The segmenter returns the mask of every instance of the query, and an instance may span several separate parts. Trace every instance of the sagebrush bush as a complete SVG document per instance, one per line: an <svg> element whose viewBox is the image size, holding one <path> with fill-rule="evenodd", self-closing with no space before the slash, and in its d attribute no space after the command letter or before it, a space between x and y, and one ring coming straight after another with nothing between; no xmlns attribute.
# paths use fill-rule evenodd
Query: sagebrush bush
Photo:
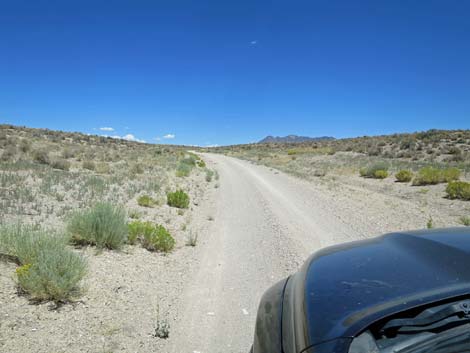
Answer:
<svg viewBox="0 0 470 353"><path fill-rule="evenodd" d="M92 171L94 171L96 166L94 162L90 160L84 160L82 163L82 168L85 169Z"/></svg>
<svg viewBox="0 0 470 353"><path fill-rule="evenodd" d="M48 164L49 162L49 154L47 150L41 149L42 150L38 150L34 151L33 155L33 159L37 162L43 164Z"/></svg>
<svg viewBox="0 0 470 353"><path fill-rule="evenodd" d="M446 190L447 196L451 199L455 199L470 200L470 183L462 181L452 181L447 184Z"/></svg>
<svg viewBox="0 0 470 353"><path fill-rule="evenodd" d="M192 168L192 166L186 163L180 163L177 168L176 172L176 176L181 177L186 177L190 175Z"/></svg>
<svg viewBox="0 0 470 353"><path fill-rule="evenodd" d="M144 207L152 207L154 206L156 202L153 198L148 195L141 195L137 200L138 205Z"/></svg>
<svg viewBox="0 0 470 353"><path fill-rule="evenodd" d="M388 175L388 166L384 163L378 163L373 165L366 168L361 168L359 172L361 177L382 179L387 177Z"/></svg>
<svg viewBox="0 0 470 353"><path fill-rule="evenodd" d="M58 158L53 160L52 160L50 164L53 168L68 171L70 168L71 164L67 160Z"/></svg>
<svg viewBox="0 0 470 353"><path fill-rule="evenodd" d="M399 170L395 175L396 181L399 182L409 182L411 181L413 177L413 173L409 170Z"/></svg>
<svg viewBox="0 0 470 353"><path fill-rule="evenodd" d="M134 244L137 240L141 241L143 247L151 251L157 251L168 252L172 250L176 242L166 228L161 225L156 225L150 222L134 221L128 224L129 230L129 243Z"/></svg>
<svg viewBox="0 0 470 353"><path fill-rule="evenodd" d="M32 299L41 301L50 300L57 302L62 302L70 299L78 295L80 291L80 282L87 273L87 261L80 255L67 248L65 237L24 226L0 226L0 252L17 257L21 265L16 271L18 285L22 290L30 295Z"/></svg>
<svg viewBox="0 0 470 353"><path fill-rule="evenodd" d="M182 190L181 189L174 192L171 192L167 193L167 204L172 207L181 208L188 208L189 204L189 195Z"/></svg>
<svg viewBox="0 0 470 353"><path fill-rule="evenodd" d="M69 220L67 227L71 242L78 245L95 245L100 248L119 249L127 240L127 234L128 230L126 222L126 215L123 209L108 203L98 203L92 208L82 211L75 212Z"/></svg>

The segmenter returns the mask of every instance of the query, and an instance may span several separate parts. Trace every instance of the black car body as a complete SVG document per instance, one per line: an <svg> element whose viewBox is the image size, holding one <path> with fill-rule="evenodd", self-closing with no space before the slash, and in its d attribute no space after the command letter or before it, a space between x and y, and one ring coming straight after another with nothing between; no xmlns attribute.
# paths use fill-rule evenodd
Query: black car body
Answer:
<svg viewBox="0 0 470 353"><path fill-rule="evenodd" d="M452 228L387 234L376 238L343 244L323 249L311 256L298 272L267 290L261 300L256 323L253 353L318 353L447 352L455 352L452 350L440 350L443 338L449 339L449 334L463 347L470 347L469 338L464 337L470 325L469 313L470 300L470 231L464 228ZM468 350L454 350L458 353Z"/></svg>

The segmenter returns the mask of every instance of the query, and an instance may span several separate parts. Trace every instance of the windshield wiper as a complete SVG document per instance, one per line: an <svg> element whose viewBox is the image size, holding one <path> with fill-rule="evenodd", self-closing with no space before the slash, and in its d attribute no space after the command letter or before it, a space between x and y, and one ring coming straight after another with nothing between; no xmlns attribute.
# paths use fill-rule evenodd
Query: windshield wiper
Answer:
<svg viewBox="0 0 470 353"><path fill-rule="evenodd" d="M402 349L395 351L397 353L459 353L470 352L470 324L466 324L435 335L423 342L417 343Z"/></svg>
<svg viewBox="0 0 470 353"><path fill-rule="evenodd" d="M446 319L454 316L458 316L457 320L461 320L470 321L470 300L464 300L459 302L447 305L436 311L427 313L414 318L400 318L391 320L384 325L381 330L382 334L391 329L397 329L397 331L408 331L406 332L429 330L438 328L450 322Z"/></svg>

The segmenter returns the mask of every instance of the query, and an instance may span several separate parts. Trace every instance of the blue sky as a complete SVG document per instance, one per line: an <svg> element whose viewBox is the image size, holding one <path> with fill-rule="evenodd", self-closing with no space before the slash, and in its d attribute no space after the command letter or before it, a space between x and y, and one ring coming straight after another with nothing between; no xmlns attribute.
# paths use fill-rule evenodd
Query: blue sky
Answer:
<svg viewBox="0 0 470 353"><path fill-rule="evenodd" d="M267 135L299 134L313 136L328 135L343 137L423 130L431 128L470 128L470 1L434 0L412 1L331 1L180 1L176 0L160 1L104 1L0 0L0 122L37 127L121 136L129 135L150 142L208 145L220 145L256 141ZM114 131L101 131L107 127Z"/></svg>

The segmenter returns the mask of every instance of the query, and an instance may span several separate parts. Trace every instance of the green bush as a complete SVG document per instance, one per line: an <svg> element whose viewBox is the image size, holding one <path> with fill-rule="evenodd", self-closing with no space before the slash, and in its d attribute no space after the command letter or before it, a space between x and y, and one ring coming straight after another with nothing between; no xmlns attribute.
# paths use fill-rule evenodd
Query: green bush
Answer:
<svg viewBox="0 0 470 353"><path fill-rule="evenodd" d="M143 239L143 246L147 249L152 251L157 250L157 251L170 252L174 247L176 242L175 241L166 228L161 225L155 225L153 233L145 233Z"/></svg>
<svg viewBox="0 0 470 353"><path fill-rule="evenodd" d="M123 209L112 205L108 203L98 203L93 208L83 211L76 212L69 220L67 228L72 243L79 245L95 245L101 248L116 249L120 248L127 241L127 231L126 216Z"/></svg>
<svg viewBox="0 0 470 353"><path fill-rule="evenodd" d="M411 181L413 177L413 173L411 171L407 170L401 170L395 174L396 181L399 182L409 182Z"/></svg>
<svg viewBox="0 0 470 353"><path fill-rule="evenodd" d="M386 164L382 163L378 163L373 165L366 168L361 168L359 172L361 177L372 178L383 179L387 177L388 175L388 167Z"/></svg>
<svg viewBox="0 0 470 353"><path fill-rule="evenodd" d="M134 221L128 224L129 230L129 243L134 244L137 240L141 240L142 246L151 251L160 251L167 252L171 251L174 247L176 242L175 241L166 228L161 225L156 225L150 222Z"/></svg>
<svg viewBox="0 0 470 353"><path fill-rule="evenodd" d="M0 252L18 258L21 265L16 271L19 288L30 295L32 299L41 301L50 300L57 302L64 302L78 295L80 291L79 283L85 275L87 270L86 260L80 255L67 248L65 238L57 235L23 226L0 226Z"/></svg>
<svg viewBox="0 0 470 353"><path fill-rule="evenodd" d="M154 199L148 195L141 195L137 200L138 205L144 207L153 207L155 204L156 203Z"/></svg>
<svg viewBox="0 0 470 353"><path fill-rule="evenodd" d="M459 180L460 176L461 173L459 169L455 168L446 168L448 169L443 169L441 173L441 182L449 182Z"/></svg>
<svg viewBox="0 0 470 353"><path fill-rule="evenodd" d="M197 166L201 168L205 168L206 166L206 164L204 160L200 159L197 161Z"/></svg>
<svg viewBox="0 0 470 353"><path fill-rule="evenodd" d="M470 183L461 181L452 181L447 184L446 190L447 196L451 199L455 199L470 200Z"/></svg>
<svg viewBox="0 0 470 353"><path fill-rule="evenodd" d="M441 182L441 170L438 169L433 167L425 167L421 169L420 169L418 173L414 179L413 180L412 185L432 185L437 184Z"/></svg>
<svg viewBox="0 0 470 353"><path fill-rule="evenodd" d="M470 217L466 216L461 216L459 220L462 225L466 226L470 226Z"/></svg>
<svg viewBox="0 0 470 353"><path fill-rule="evenodd" d="M151 222L133 221L128 224L128 240L129 244L134 245L139 238L142 238L146 236L148 237L154 230L154 226Z"/></svg>
<svg viewBox="0 0 470 353"><path fill-rule="evenodd" d="M182 190L176 190L178 191L168 193L167 196L167 204L172 207L181 208L188 208L189 204L189 197L187 193L186 193Z"/></svg>
<svg viewBox="0 0 470 353"><path fill-rule="evenodd" d="M374 173L374 178L379 179L384 179L388 177L388 172L385 170L376 170Z"/></svg>
<svg viewBox="0 0 470 353"><path fill-rule="evenodd" d="M460 179L460 170L456 168L452 168L440 169L432 167L425 167L420 169L418 173L413 181L412 185L433 185L441 183L454 181Z"/></svg>

